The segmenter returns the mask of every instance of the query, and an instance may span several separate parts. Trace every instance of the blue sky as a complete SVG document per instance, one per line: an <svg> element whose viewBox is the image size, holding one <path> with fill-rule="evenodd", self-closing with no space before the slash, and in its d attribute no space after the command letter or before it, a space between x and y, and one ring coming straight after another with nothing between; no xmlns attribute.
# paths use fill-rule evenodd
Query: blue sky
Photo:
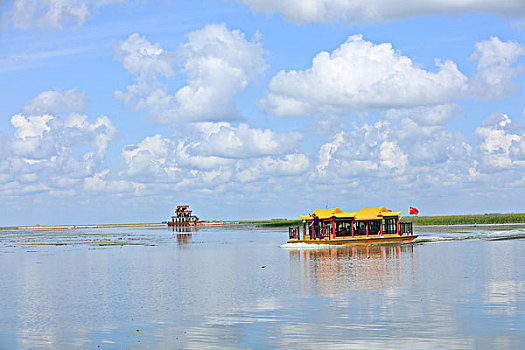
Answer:
<svg viewBox="0 0 525 350"><path fill-rule="evenodd" d="M399 1L394 7L389 1L261 0L200 1L54 0L13 0L0 2L0 178L0 226L16 225L162 221L168 218L177 204L189 204L202 219L243 219L294 218L318 208L338 206L345 210L382 206L407 213L408 206L416 206L422 215L509 212L524 212L525 182L525 3L519 0L474 2L437 0L427 4L411 0Z"/></svg>

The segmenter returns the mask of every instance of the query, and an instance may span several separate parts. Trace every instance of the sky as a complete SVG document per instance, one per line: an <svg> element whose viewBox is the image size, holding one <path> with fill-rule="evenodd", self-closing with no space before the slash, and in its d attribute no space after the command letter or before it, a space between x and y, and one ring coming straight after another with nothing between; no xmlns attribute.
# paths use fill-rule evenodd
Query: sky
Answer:
<svg viewBox="0 0 525 350"><path fill-rule="evenodd" d="M525 212L525 2L521 0L437 0L426 2L412 0L120 0L2 0L0 4L0 226L27 225L158 222L168 220L177 204L188 204L202 220L231 220L294 218L318 208L337 207L349 211L382 206L408 214L408 206L417 207L422 215L503 213Z"/></svg>

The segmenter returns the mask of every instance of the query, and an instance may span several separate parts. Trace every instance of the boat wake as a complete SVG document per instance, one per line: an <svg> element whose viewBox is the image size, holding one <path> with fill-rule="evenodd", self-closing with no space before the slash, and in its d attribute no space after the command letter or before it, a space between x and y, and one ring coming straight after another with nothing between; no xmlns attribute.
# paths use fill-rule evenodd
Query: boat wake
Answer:
<svg viewBox="0 0 525 350"><path fill-rule="evenodd" d="M299 243L285 243L280 246L281 248L292 249L302 249L300 250L307 249L324 249L337 247L341 247L341 245L318 244Z"/></svg>
<svg viewBox="0 0 525 350"><path fill-rule="evenodd" d="M473 237L459 237L439 236L429 236L419 235L415 240L411 242L415 244L422 243L440 242L447 241L456 241L463 240L476 239L472 236Z"/></svg>
<svg viewBox="0 0 525 350"><path fill-rule="evenodd" d="M495 241L516 240L525 239L525 229L518 230L507 231L489 232L483 232L477 233L471 232L467 234L464 233L460 234L430 234L420 233L418 237L412 242L415 244L449 241L476 240Z"/></svg>
<svg viewBox="0 0 525 350"><path fill-rule="evenodd" d="M497 237L499 236L488 237L482 238L482 239L494 241L506 240L525 239L525 232L520 232L522 233L510 234L502 236Z"/></svg>

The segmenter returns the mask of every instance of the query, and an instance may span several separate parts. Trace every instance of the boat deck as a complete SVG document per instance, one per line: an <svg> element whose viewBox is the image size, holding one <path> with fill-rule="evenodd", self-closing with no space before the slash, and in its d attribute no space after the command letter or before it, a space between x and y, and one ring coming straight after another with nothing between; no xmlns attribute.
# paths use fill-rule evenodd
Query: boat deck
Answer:
<svg viewBox="0 0 525 350"><path fill-rule="evenodd" d="M419 236L415 235L406 235L400 236L396 234L386 234L382 236L353 236L355 237L348 236L344 236L333 238L310 239L302 240L296 239L292 239L288 240L288 243L299 243L329 245L365 245L388 244L395 244L411 242Z"/></svg>

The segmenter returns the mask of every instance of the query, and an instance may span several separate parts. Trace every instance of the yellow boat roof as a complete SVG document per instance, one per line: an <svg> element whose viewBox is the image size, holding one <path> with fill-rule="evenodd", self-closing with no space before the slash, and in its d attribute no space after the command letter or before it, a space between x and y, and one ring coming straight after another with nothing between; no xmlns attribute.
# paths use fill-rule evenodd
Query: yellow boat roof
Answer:
<svg viewBox="0 0 525 350"><path fill-rule="evenodd" d="M353 219L357 221L375 220L379 220L383 218L393 217L397 217L401 216L401 211L397 212L393 212L383 207L378 208L363 208L358 212L343 212L340 208L322 209L317 209L311 214L305 216L299 215L299 219L310 221L308 220L313 220L314 213L320 220L328 219L333 217L339 219Z"/></svg>
<svg viewBox="0 0 525 350"><path fill-rule="evenodd" d="M330 209L317 209L311 214L304 216L299 215L299 219L300 218L304 220L311 220L313 219L313 215L315 215L320 219L327 219L343 213L343 211L339 208L332 208Z"/></svg>
<svg viewBox="0 0 525 350"><path fill-rule="evenodd" d="M361 221L370 220L377 220L381 219L385 217L397 217L401 215L401 211L397 212L393 212L389 210L384 207L380 207L378 208L364 208L359 211L355 217L355 220Z"/></svg>

